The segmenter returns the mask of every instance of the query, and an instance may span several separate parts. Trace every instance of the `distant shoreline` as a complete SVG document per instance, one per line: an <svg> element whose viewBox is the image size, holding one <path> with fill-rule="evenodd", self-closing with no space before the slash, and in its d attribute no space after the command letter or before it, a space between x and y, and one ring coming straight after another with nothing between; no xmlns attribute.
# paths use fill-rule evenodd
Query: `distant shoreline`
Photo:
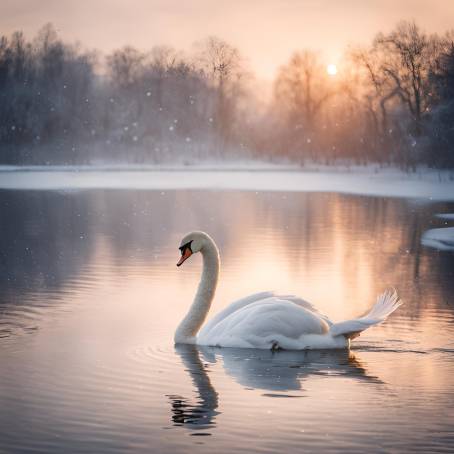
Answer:
<svg viewBox="0 0 454 454"><path fill-rule="evenodd" d="M263 163L240 163L221 165L204 164L191 166L123 166L114 165L92 166L0 166L0 189L19 190L80 190L103 189L144 190L220 190L302 192L323 192L370 196L418 199L425 202L440 201L454 201L454 176L452 172L427 169L419 169L415 172L409 173L393 168L381 168L374 166L329 167L312 165L304 168L290 165L276 165Z"/></svg>

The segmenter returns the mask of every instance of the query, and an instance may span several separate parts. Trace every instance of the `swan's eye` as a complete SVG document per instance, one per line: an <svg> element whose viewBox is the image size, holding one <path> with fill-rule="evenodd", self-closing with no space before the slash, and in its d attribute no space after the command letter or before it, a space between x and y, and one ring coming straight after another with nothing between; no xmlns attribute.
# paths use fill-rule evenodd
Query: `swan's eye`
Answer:
<svg viewBox="0 0 454 454"><path fill-rule="evenodd" d="M189 250L192 254L193 252L191 248L191 243L194 241L192 240L187 243L186 243L180 247L179 246L179 251L180 249L182 255L183 255L186 249L190 249Z"/></svg>

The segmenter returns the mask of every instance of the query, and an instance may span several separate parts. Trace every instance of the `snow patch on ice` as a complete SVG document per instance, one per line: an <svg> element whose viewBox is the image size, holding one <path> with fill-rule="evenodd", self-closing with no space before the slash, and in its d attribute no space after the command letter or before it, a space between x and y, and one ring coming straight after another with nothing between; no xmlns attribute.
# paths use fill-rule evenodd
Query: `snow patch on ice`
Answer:
<svg viewBox="0 0 454 454"><path fill-rule="evenodd" d="M445 251L454 251L454 227L448 227L444 228L437 228L428 230L422 235L421 242L424 246L426 246Z"/></svg>
<svg viewBox="0 0 454 454"><path fill-rule="evenodd" d="M454 213L441 213L434 215L438 218L446 220L454 220Z"/></svg>

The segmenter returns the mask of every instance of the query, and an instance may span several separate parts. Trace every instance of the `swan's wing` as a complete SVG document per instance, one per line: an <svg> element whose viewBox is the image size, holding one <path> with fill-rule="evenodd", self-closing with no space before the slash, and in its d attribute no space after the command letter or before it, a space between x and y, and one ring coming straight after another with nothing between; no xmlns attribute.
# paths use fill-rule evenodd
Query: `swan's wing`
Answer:
<svg viewBox="0 0 454 454"><path fill-rule="evenodd" d="M321 313L310 303L294 295L274 295L281 300L285 300L293 302L293 303L298 305L316 314L331 326L333 324L329 319L328 317Z"/></svg>
<svg viewBox="0 0 454 454"><path fill-rule="evenodd" d="M274 296L274 292L266 291L253 294L235 301L228 306L223 310L217 314L204 325L199 333L199 336L205 335L216 325L225 318L234 312L246 306L259 300L262 300Z"/></svg>
<svg viewBox="0 0 454 454"><path fill-rule="evenodd" d="M248 304L224 317L208 331L201 332L197 340L203 345L216 345L230 347L263 348L269 348L276 341L282 348L293 349L298 349L299 339L303 334L324 334L328 332L329 326L318 314L288 300L283 300L278 297L272 296Z"/></svg>
<svg viewBox="0 0 454 454"><path fill-rule="evenodd" d="M322 314L310 303L294 295L275 295L274 292L266 291L250 295L244 298L238 300L232 303L205 324L199 333L199 337L204 337L208 335L213 328L230 315L252 304L275 298L275 300L280 302L284 301L288 301L309 311L315 314L323 320L331 327L332 323L326 316Z"/></svg>

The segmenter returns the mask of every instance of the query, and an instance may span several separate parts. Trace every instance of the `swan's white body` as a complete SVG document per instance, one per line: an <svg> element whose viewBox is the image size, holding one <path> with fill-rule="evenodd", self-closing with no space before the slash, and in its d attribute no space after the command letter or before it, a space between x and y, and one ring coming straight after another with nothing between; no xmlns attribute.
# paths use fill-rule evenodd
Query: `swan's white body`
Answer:
<svg viewBox="0 0 454 454"><path fill-rule="evenodd" d="M209 311L214 296L219 274L220 263L218 250L213 240L205 232L191 232L182 241L182 258L179 263L180 266L192 253L201 252L203 259L203 271L198 290L190 310L177 329L175 335L175 343L192 344L211 346L243 348L272 349L278 348L292 350L349 348L350 340L369 327L382 322L401 304L395 292L386 292L378 297L377 301L368 314L359 318L334 324L325 316L321 314L309 303L294 296L281 296L268 292L258 293L236 301L218 314L201 328Z"/></svg>

